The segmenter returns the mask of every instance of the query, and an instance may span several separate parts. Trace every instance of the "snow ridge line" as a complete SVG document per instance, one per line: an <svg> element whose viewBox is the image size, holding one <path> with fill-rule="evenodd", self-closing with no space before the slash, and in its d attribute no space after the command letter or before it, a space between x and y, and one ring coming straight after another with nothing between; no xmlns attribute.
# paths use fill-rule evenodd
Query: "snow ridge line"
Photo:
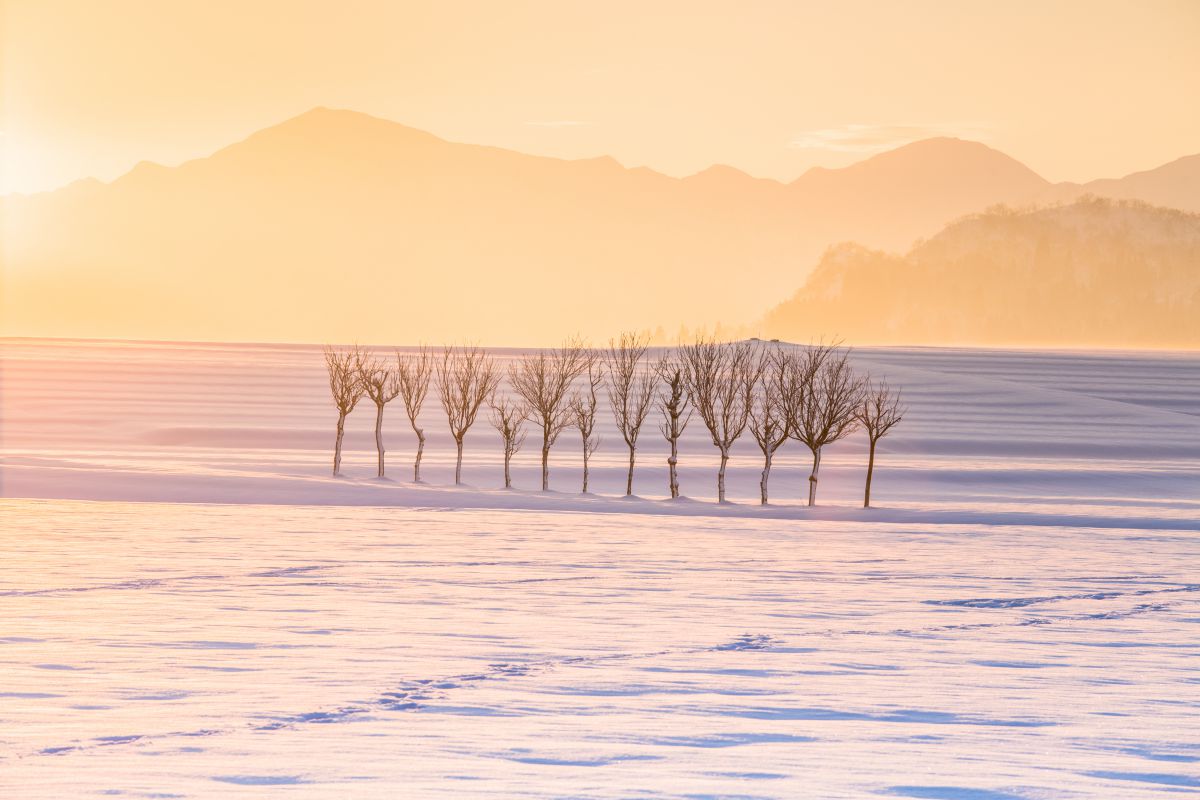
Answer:
<svg viewBox="0 0 1200 800"><path fill-rule="evenodd" d="M1010 598L978 598L959 600L923 600L926 605L978 608L1019 608L1037 604L1070 600L1103 600L1126 596L1142 596L1158 594L1200 591L1200 584L1185 584L1177 587L1162 589L1147 589L1132 591L1115 591L1068 595L1055 595L1038 597Z"/></svg>
<svg viewBox="0 0 1200 800"><path fill-rule="evenodd" d="M1012 627L1023 627L1047 625L1094 620L1112 620L1169 610L1178 604L1160 603L1143 603L1129 609L1095 613L1067 615L1055 617L1027 617L1019 621L1007 622L988 622L956 624L913 629L869 630L850 630L846 631L828 630L822 634L826 636L855 635L871 635L920 636L943 632Z"/></svg>
<svg viewBox="0 0 1200 800"><path fill-rule="evenodd" d="M288 567L243 573L237 576L212 574L135 579L88 586L48 588L44 589L0 591L0 597L26 597L113 590L138 590L156 588L171 584L207 580L221 580L263 578L306 578L316 571L336 568L353 562L338 561L326 564ZM583 576L573 576L503 580L474 580L452 581L448 583L462 585L515 585L531 583L595 580L598 576L587 575ZM452 566L508 566L502 562L461 562ZM403 562L406 566L426 566L430 567L447 566L439 563L418 564Z"/></svg>
<svg viewBox="0 0 1200 800"><path fill-rule="evenodd" d="M12 590L0 591L0 597L24 597L50 595L64 593L77 593L108 590L138 590L158 587L170 583L205 580L214 580L225 579L229 577L224 575L194 575L163 578L143 579L132 579L125 581L81 587L66 587L32 590Z"/></svg>

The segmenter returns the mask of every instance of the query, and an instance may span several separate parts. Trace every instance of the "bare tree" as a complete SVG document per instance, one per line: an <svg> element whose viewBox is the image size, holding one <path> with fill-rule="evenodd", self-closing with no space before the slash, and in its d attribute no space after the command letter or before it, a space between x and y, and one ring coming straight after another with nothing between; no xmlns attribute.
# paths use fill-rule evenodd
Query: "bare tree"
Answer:
<svg viewBox="0 0 1200 800"><path fill-rule="evenodd" d="M583 465L582 493L588 493L590 457L599 446L599 437L594 434L595 421L598 406L597 391L603 383L603 375L594 362L588 364L583 390L571 398L570 407L575 426L580 432L582 443Z"/></svg>
<svg viewBox="0 0 1200 800"><path fill-rule="evenodd" d="M794 378L803 389L797 402L789 408L789 420L790 436L804 443L811 451L813 460L809 483L808 506L815 506L819 470L823 447L844 438L857 428L857 412L861 402L863 383L854 373L848 362L849 352L834 345L817 344L808 346L792 363L797 372Z"/></svg>
<svg viewBox="0 0 1200 800"><path fill-rule="evenodd" d="M455 477L455 485L461 484L462 456L465 435L473 424L480 409L492 395L500 379L500 374L491 358L478 346L446 347L436 370L436 381L440 400L447 417L451 434L455 441L457 450Z"/></svg>
<svg viewBox="0 0 1200 800"><path fill-rule="evenodd" d="M425 442L424 430L418 425L419 416L427 394L433 369L433 358L428 348L422 345L416 353L403 353L397 349L397 372L400 391L411 426L418 439L418 444L414 464L414 482L421 483L420 468Z"/></svg>
<svg viewBox="0 0 1200 800"><path fill-rule="evenodd" d="M786 442L789 432L786 407L787 400L792 394L790 383L795 373L791 367L789 354L778 347L763 353L758 390L751 405L749 427L752 435L764 455L764 465L760 480L760 503L765 506L769 501L768 482L775 452Z"/></svg>
<svg viewBox="0 0 1200 800"><path fill-rule="evenodd" d="M615 341L610 341L607 362L609 377L608 397L616 425L629 450L629 458L626 489L626 496L632 495L636 447L641 428L651 407L655 391L655 373L640 368L647 349L648 337L633 333L624 333Z"/></svg>
<svg viewBox="0 0 1200 800"><path fill-rule="evenodd" d="M377 477L385 477L385 452L383 444L382 431L384 407L400 393L400 386L397 370L382 360L375 358L364 358L359 369L359 376L364 393L376 405L375 439L377 450Z"/></svg>
<svg viewBox="0 0 1200 800"><path fill-rule="evenodd" d="M675 355L664 355L655 366L655 370L664 385L658 399L658 406L664 419L659 426L661 432L670 445L670 454L668 458L670 495L672 499L680 497L677 467L678 463L678 443L691 417L692 411L687 393L686 373L682 361Z"/></svg>
<svg viewBox="0 0 1200 800"><path fill-rule="evenodd" d="M340 475L342 445L345 419L353 410L363 395L360 368L364 358L361 348L357 345L345 350L339 350L327 345L324 349L324 358L327 369L331 394L338 413L332 475L336 476Z"/></svg>
<svg viewBox="0 0 1200 800"><path fill-rule="evenodd" d="M576 337L557 349L525 356L510 370L510 381L514 390L530 409L530 417L542 432L541 462L542 468L542 491L549 490L549 454L551 448L564 428L573 421L568 397L574 380L585 371L594 360L594 356Z"/></svg>
<svg viewBox="0 0 1200 800"><path fill-rule="evenodd" d="M896 425L902 420L906 410L901 403L901 391L893 388L884 380L872 382L867 379L862 398L856 413L858 423L866 432L869 442L869 457L864 496L864 508L870 507L871 488L877 443Z"/></svg>
<svg viewBox="0 0 1200 800"><path fill-rule="evenodd" d="M721 459L718 474L718 503L725 503L725 472L732 446L746 428L756 385L761 369L761 362L756 343L749 341L722 343L700 336L693 344L684 346L680 350L689 394L692 404L709 431L713 443L720 451Z"/></svg>
<svg viewBox="0 0 1200 800"><path fill-rule="evenodd" d="M504 448L504 473L505 489L512 488L510 468L511 459L523 446L527 433L525 426L529 414L528 409L524 404L515 402L506 397L491 403L491 423L502 436Z"/></svg>

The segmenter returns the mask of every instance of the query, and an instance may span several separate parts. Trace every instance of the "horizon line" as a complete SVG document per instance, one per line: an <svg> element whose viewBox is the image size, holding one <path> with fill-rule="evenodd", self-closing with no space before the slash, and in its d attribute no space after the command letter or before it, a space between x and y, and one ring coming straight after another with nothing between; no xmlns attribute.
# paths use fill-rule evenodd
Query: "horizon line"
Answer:
<svg viewBox="0 0 1200 800"><path fill-rule="evenodd" d="M261 341L206 339L172 339L68 336L34 336L14 334L0 334L0 344L49 342L54 343L83 343L133 345L155 345L233 346L237 347L291 349L321 348L325 346L344 347L357 345L367 348L415 349L423 346L434 348L450 346L446 343L420 343L402 344L388 343ZM847 350L960 350L983 352L1018 352L1040 354L1058 353L1084 355L1090 354L1109 355L1124 353L1136 354L1150 352L1165 355L1175 354L1188 357L1200 354L1200 346L1191 349L1150 345L1139 346L1089 345L1070 346L1046 344L979 345L958 343L929 344L869 343L842 343ZM479 343L484 349L522 351L554 349L558 344L536 345L491 345ZM806 343L787 340L748 336L731 339L727 342L747 340L804 347ZM684 343L649 345L650 349L663 349L677 347Z"/></svg>

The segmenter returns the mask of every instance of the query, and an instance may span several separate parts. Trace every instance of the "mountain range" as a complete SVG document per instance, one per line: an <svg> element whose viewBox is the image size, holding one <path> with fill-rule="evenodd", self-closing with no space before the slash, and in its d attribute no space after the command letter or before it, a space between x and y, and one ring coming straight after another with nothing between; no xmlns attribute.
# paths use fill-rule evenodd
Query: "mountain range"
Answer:
<svg viewBox="0 0 1200 800"><path fill-rule="evenodd" d="M944 138L918 141L841 169L812 169L791 183L757 178L723 165L680 179L605 158L564 160L448 141L410 127L357 112L317 108L198 159L171 168L144 162L113 182L80 181L50 193L4 196L3 334L16 335L271 341L483 341L489 344L548 344L576 331L601 342L621 329L751 323L802 284L827 247L850 239L869 249L902 251L956 219L994 206L1063 203L1090 193L1200 211L1200 154L1146 172L1083 184L1052 184L1015 160L980 143Z"/></svg>
<svg viewBox="0 0 1200 800"><path fill-rule="evenodd" d="M830 335L858 343L1032 346L1097 346L1194 348L1200 345L1200 215L1133 201L1088 196L1070 204L1024 211L1000 208L962 218L900 256L849 243L830 248L800 291L767 314L765 326L769 336L803 341Z"/></svg>

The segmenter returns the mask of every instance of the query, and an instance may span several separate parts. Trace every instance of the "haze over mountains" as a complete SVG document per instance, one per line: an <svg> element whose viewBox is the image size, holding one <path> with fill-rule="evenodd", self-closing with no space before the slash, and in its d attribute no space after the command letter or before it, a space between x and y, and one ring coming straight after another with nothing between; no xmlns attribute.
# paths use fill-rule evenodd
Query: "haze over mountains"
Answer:
<svg viewBox="0 0 1200 800"><path fill-rule="evenodd" d="M1051 184L1008 156L974 142L940 138L916 142L842 169L813 169L789 185L718 166L681 180L605 158L568 161L445 141L427 133L360 113L317 108L205 157L171 168L145 163L109 184L85 180L51 193L4 197L3 334L24 335L267 341L339 341L398 342L476 340L492 344L546 344L574 331L602 341L621 329L752 323L801 285L828 246L850 240L869 248L902 251L960 217L994 206L1068 201L1089 192L1200 211L1200 156L1190 156L1145 173L1084 184Z"/></svg>
<svg viewBox="0 0 1200 800"><path fill-rule="evenodd" d="M977 344L1194 348L1200 341L1200 215L1128 201L1089 197L1068 205L1021 212L999 209L961 219L901 257L849 243L829 249L802 290L768 314L765 327L770 336L803 341L835 333L851 341L916 344Z"/></svg>

